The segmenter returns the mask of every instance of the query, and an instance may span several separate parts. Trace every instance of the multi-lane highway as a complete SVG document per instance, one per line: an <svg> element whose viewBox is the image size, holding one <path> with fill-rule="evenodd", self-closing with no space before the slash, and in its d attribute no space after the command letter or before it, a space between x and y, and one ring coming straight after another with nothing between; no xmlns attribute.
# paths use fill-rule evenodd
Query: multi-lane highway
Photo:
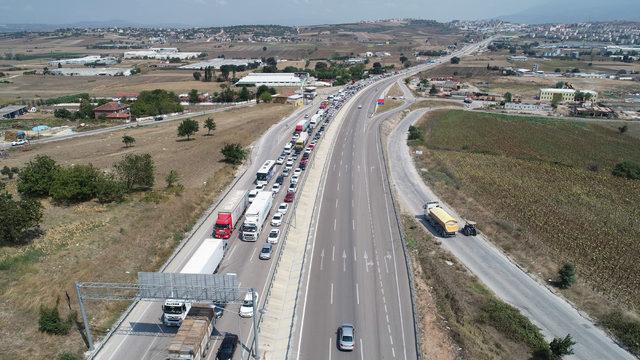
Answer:
<svg viewBox="0 0 640 360"><path fill-rule="evenodd" d="M161 303L141 301L135 305L131 311L95 355L96 359L116 360L127 359L166 359L168 345L177 329L161 325ZM220 273L237 273L241 288L255 287L260 296L265 293L269 278L274 269L275 261L262 261L258 259L258 253L268 233L270 227L266 225L261 237L255 242L240 242L236 232L230 240L230 246L218 271ZM318 100L314 104L301 109L268 130L254 145L251 155L251 161L246 171L231 188L245 190L253 189L257 170L267 159L275 159L280 153L286 142L290 140L294 124L305 114L317 108ZM239 336L241 343L236 354L236 358L247 358L246 348L251 346L253 330L252 319L243 319L238 316L238 306L229 305L225 311L225 315L215 323L217 331L234 333ZM167 272L179 272L204 239L211 236L215 216L204 216L188 239L162 271ZM274 200L274 208L282 201L286 191L282 190ZM210 351L207 358L211 359L215 358L215 351ZM276 244L273 259L277 258L279 248ZM208 213L214 214L216 210L214 206ZM260 303L264 303L264 298L260 297ZM273 179L266 189L270 189Z"/></svg>

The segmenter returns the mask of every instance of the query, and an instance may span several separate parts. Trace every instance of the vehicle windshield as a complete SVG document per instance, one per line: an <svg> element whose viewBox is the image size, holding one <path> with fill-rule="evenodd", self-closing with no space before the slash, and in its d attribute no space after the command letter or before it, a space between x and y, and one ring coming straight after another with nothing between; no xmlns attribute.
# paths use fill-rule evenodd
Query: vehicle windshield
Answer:
<svg viewBox="0 0 640 360"><path fill-rule="evenodd" d="M229 229L229 224L215 224L215 229Z"/></svg>
<svg viewBox="0 0 640 360"><path fill-rule="evenodd" d="M168 314L181 314L183 311L182 306L164 306L164 312Z"/></svg>
<svg viewBox="0 0 640 360"><path fill-rule="evenodd" d="M243 306L244 307L253 307L253 301L251 300L245 300L244 299L242 307Z"/></svg>
<svg viewBox="0 0 640 360"><path fill-rule="evenodd" d="M342 339L342 341L347 342L352 342L353 339L352 336L343 336Z"/></svg>
<svg viewBox="0 0 640 360"><path fill-rule="evenodd" d="M269 180L267 178L267 173L257 173L257 180L260 181L265 181Z"/></svg>
<svg viewBox="0 0 640 360"><path fill-rule="evenodd" d="M243 224L242 230L245 232L256 232L257 229L255 225L253 224Z"/></svg>
<svg viewBox="0 0 640 360"><path fill-rule="evenodd" d="M265 254L270 252L270 249L268 248L262 248L261 253L265 253Z"/></svg>
<svg viewBox="0 0 640 360"><path fill-rule="evenodd" d="M274 232L271 232L269 235L269 237L274 238L278 236L278 233Z"/></svg>

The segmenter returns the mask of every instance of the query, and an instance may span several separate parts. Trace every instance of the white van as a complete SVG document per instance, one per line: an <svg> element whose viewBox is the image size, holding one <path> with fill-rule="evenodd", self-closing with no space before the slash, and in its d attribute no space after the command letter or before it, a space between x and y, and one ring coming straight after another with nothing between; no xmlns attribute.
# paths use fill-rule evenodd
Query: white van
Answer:
<svg viewBox="0 0 640 360"><path fill-rule="evenodd" d="M241 308L240 306L239 315L241 317L252 317L253 315L253 299L251 291L248 291L245 296ZM258 305L258 294L256 291L255 296L256 305Z"/></svg>

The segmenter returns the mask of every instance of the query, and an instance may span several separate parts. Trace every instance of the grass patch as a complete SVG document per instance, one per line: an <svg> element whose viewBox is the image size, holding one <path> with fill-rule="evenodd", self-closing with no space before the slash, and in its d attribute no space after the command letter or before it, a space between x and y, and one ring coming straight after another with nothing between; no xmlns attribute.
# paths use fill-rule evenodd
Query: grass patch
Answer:
<svg viewBox="0 0 640 360"><path fill-rule="evenodd" d="M43 251L38 249L29 249L21 254L13 256L8 257L0 261L0 271L10 271L15 272L24 267L32 264L36 262L45 255Z"/></svg>
<svg viewBox="0 0 640 360"><path fill-rule="evenodd" d="M515 308L505 303L491 298L482 308L482 314L480 320L490 325L495 328L503 334L515 341L527 344L530 348L535 350L547 347L546 343L538 328L533 324Z"/></svg>
<svg viewBox="0 0 640 360"><path fill-rule="evenodd" d="M637 318L633 318L626 316L620 311L614 311L604 316L603 316L601 321L604 326L611 330L612 333L626 345L628 346L631 351L637 354L640 353L640 322Z"/></svg>
<svg viewBox="0 0 640 360"><path fill-rule="evenodd" d="M405 102L401 100L385 99L385 105L379 106L377 106L376 113L382 113L391 110L400 106Z"/></svg>

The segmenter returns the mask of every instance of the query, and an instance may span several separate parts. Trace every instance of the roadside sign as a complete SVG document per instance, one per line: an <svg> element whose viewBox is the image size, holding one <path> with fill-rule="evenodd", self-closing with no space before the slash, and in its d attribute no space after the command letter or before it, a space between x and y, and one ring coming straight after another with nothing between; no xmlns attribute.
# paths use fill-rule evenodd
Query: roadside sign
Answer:
<svg viewBox="0 0 640 360"><path fill-rule="evenodd" d="M378 99L377 101L377 105L379 106L383 106L385 104L385 100L382 98L383 99Z"/></svg>

